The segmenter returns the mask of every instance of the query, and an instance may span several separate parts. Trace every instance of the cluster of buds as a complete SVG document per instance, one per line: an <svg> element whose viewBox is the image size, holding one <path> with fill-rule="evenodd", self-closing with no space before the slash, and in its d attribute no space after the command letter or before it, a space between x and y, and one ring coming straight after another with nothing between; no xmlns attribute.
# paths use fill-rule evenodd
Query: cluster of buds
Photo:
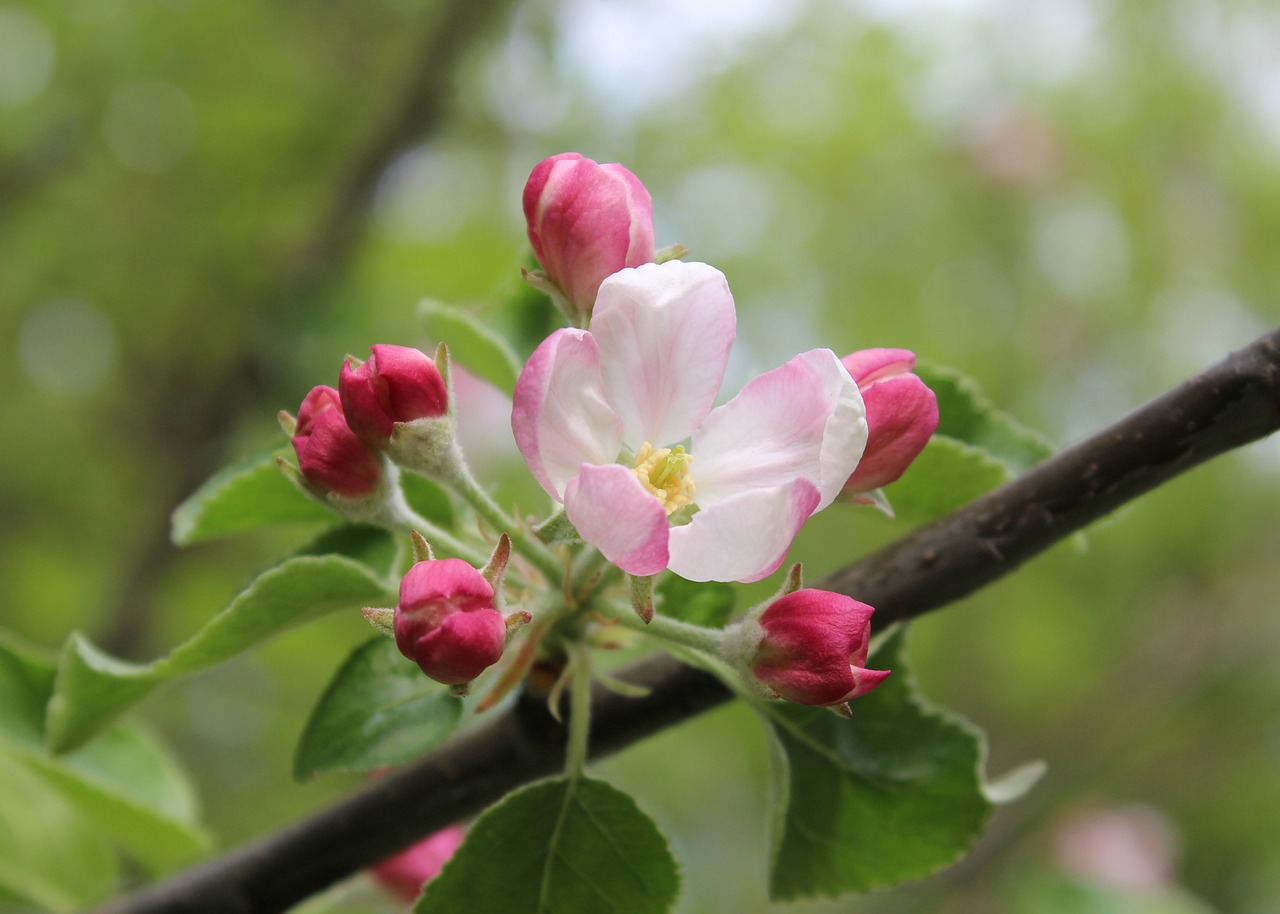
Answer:
<svg viewBox="0 0 1280 914"><path fill-rule="evenodd" d="M381 456L385 451L396 463L414 468L438 466L448 458L453 439L447 383L435 361L417 349L392 345L374 345L370 359L357 365L350 357L341 370L338 389L318 385L304 397L296 418L282 412L280 421L291 436L303 487L312 495L356 517L368 514L363 503L386 499L383 483L388 470Z"/></svg>
<svg viewBox="0 0 1280 914"><path fill-rule="evenodd" d="M588 542L633 578L633 587L668 568L692 580L758 580L779 567L794 535L810 514L835 500L889 507L880 489L898 479L925 446L938 424L937 398L914 372L915 355L902 349L868 349L838 359L828 350L814 350L753 381L729 404L711 412L737 325L724 274L704 264L671 263L655 247L651 197L628 169L565 152L536 165L522 195L529 241L541 267L525 277L550 296L575 326L552 335L532 356L516 385L513 427L518 445L542 487L563 504L572 535ZM351 501L388 499L396 466L457 483L461 457L456 445L446 352L442 345L434 358L407 346L375 345L367 362L346 361L336 388L316 387L288 422L305 489L341 510ZM889 673L866 669L871 608L846 596L799 587L798 581L726 632L729 656L763 695L847 711L847 702L874 689ZM510 547L506 534L482 570L459 558L435 559L419 536L415 563L402 579L396 608L364 611L427 676L461 692L501 658L512 633L530 614L503 612L502 578ZM763 417L780 428L775 440L757 441ZM675 350L683 355L663 371L650 370Z"/></svg>

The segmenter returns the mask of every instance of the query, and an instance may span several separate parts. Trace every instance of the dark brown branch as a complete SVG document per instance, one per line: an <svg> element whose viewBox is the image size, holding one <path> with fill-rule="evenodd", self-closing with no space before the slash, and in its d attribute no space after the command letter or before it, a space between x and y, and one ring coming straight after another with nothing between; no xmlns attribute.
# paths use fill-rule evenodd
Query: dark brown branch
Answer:
<svg viewBox="0 0 1280 914"><path fill-rule="evenodd" d="M953 601L1012 571L1030 557L1152 488L1203 461L1280 429L1280 333L1278 329L1103 431L1039 465L1030 472L901 541L829 577L818 585L849 593L878 607L880 621L909 619ZM101 914L141 914L153 912L220 912L224 914L262 914L280 911L431 832L476 813L519 785L557 772L563 761L564 732L535 700L524 699L513 710L322 813L102 909ZM598 693L593 713L592 755L606 755L722 703L731 696L716 679L661 656L632 666L623 677L653 689L644 699Z"/></svg>

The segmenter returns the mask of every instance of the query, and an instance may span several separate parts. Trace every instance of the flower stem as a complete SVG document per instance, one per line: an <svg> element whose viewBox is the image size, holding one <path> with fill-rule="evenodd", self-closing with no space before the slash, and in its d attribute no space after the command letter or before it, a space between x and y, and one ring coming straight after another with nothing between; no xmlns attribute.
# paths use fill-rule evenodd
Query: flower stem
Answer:
<svg viewBox="0 0 1280 914"><path fill-rule="evenodd" d="M653 638L696 650L713 657L718 657L723 639L723 631L689 623L656 613L647 624L639 618L629 604L612 601L599 601L596 605L597 610L612 621Z"/></svg>
<svg viewBox="0 0 1280 914"><path fill-rule="evenodd" d="M540 570L550 583L563 580L564 569L559 559L522 524L501 508L477 482L464 462L459 458L446 482L499 532L507 532L514 548Z"/></svg>
<svg viewBox="0 0 1280 914"><path fill-rule="evenodd" d="M570 708L568 742L566 750L566 776L574 781L583 774L587 757L589 736L591 696L591 669L589 652L581 642L570 642L568 646L570 654Z"/></svg>

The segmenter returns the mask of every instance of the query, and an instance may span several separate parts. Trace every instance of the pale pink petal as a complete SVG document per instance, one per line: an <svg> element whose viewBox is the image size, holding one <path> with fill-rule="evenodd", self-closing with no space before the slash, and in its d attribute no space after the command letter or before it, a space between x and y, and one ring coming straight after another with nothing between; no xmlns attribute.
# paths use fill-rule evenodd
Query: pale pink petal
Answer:
<svg viewBox="0 0 1280 914"><path fill-rule="evenodd" d="M805 479L796 479L786 485L763 488L745 489L696 513L688 525L671 528L669 569L692 581L756 581L768 576L780 566L797 532L817 507L820 497L818 489Z"/></svg>
<svg viewBox="0 0 1280 914"><path fill-rule="evenodd" d="M565 328L550 335L535 351L520 374L513 394L512 427L517 445L536 479L552 497L562 501L566 483L576 475L583 463L613 463L621 446L621 421L605 400L595 339L585 331Z"/></svg>
<svg viewBox="0 0 1280 914"><path fill-rule="evenodd" d="M658 446L674 444L688 437L714 403L737 329L733 300L723 273L705 264L673 261L662 264L647 264L615 273L601 284L590 327L598 343L606 397L623 421L624 442L634 450L646 441Z"/></svg>
<svg viewBox="0 0 1280 914"><path fill-rule="evenodd" d="M867 436L864 404L856 385L831 350L820 349L801 354L780 367L753 379L732 400L711 412L693 437L691 451L695 459L690 468L698 490L698 504L702 507L744 488L778 486L802 477L819 488L819 509L833 501L861 457Z"/></svg>
<svg viewBox="0 0 1280 914"><path fill-rule="evenodd" d="M666 512L656 498L644 489L631 470L618 463L599 466L583 466L579 475L568 483L564 499L566 514L583 539L597 547L606 558L627 573L639 576L656 574L668 566L668 522Z"/></svg>

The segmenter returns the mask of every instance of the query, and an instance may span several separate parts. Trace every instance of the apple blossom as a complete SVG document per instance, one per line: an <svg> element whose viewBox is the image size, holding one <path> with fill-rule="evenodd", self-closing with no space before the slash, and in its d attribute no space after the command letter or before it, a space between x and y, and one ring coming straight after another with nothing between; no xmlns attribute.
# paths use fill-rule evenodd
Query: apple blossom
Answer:
<svg viewBox="0 0 1280 914"><path fill-rule="evenodd" d="M494 588L478 570L460 559L447 558L438 560L431 559L415 563L401 580L399 601L394 611L394 631L397 647L404 656L415 661L428 677L448 685L461 685L469 682L501 658L505 644L508 626L495 605L496 595Z"/></svg>
<svg viewBox="0 0 1280 914"><path fill-rule="evenodd" d="M306 395L300 407L291 441L299 462L299 469L307 484L319 495L335 494L347 498L361 498L372 494L379 486L383 473L382 463L378 456L353 433L345 420L338 392L328 386L317 386Z"/></svg>
<svg viewBox="0 0 1280 914"><path fill-rule="evenodd" d="M841 594L814 589L800 589L774 599L762 612L751 614L728 634L727 642L736 662L750 672L751 681L766 695L808 705L837 707L876 688L890 672L865 669L869 646L871 607Z"/></svg>
<svg viewBox="0 0 1280 914"><path fill-rule="evenodd" d="M431 835L401 852L369 868L368 873L378 884L405 902L411 902L417 899L421 893L423 885L437 874L461 844L465 836L465 831L461 826L453 825Z"/></svg>
<svg viewBox="0 0 1280 914"><path fill-rule="evenodd" d="M924 448L938 425L939 413L935 394L913 371L916 355L907 349L869 349L851 353L841 361L857 384L865 402L868 437L864 454L844 487L844 495L862 503L874 503L873 499L861 495L896 481Z"/></svg>
<svg viewBox="0 0 1280 914"><path fill-rule="evenodd" d="M651 197L639 179L621 164L599 164L576 153L564 153L545 159L534 168L524 189L523 202L529 240L546 276L565 297L571 311L590 314L601 282L615 271L653 261L655 253Z"/></svg>
<svg viewBox="0 0 1280 914"><path fill-rule="evenodd" d="M541 486L560 503L579 534L630 575L647 576L668 568L690 580L759 580L776 570L804 520L835 498L860 457L866 438L864 408L856 385L830 350L812 350L752 380L729 402L713 410L737 327L734 305L724 274L705 264L673 261L619 271L601 283L590 330L560 329L545 340L527 362L514 390L512 425L518 447Z"/></svg>

